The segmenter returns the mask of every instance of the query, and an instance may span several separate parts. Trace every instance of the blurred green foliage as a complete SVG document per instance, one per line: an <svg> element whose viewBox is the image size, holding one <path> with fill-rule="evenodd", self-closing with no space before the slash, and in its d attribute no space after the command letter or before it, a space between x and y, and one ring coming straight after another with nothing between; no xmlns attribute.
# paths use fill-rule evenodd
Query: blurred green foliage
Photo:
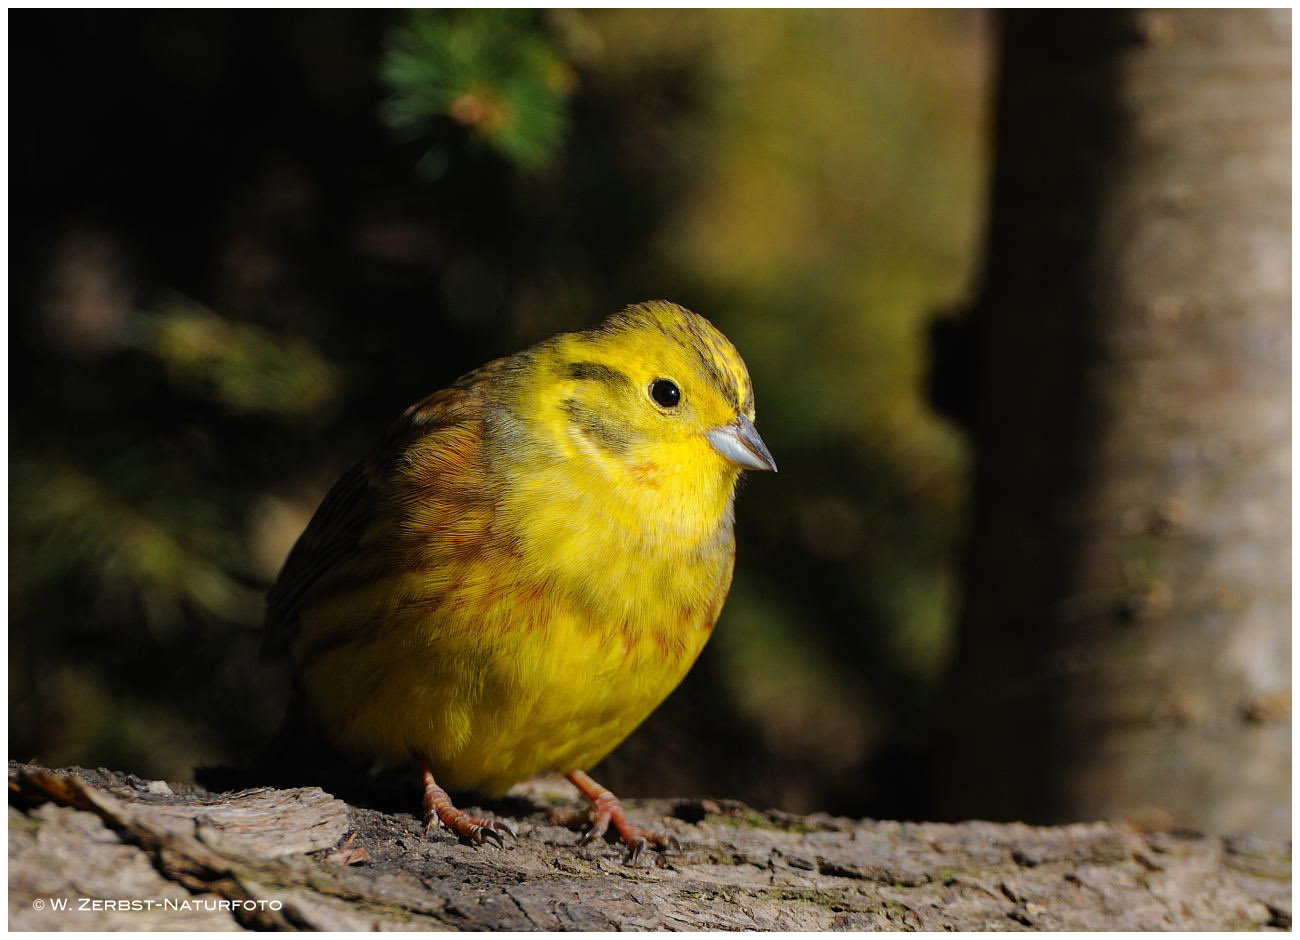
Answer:
<svg viewBox="0 0 1300 940"><path fill-rule="evenodd" d="M562 141L566 127L565 101L574 84L574 73L541 28L535 11L478 9L457 11L415 10L390 33L380 73L391 94L380 109L383 119L397 134L418 138L436 135L443 123L453 122L472 130L475 137L521 168L536 169L548 164ZM436 175L445 164L445 142L427 152L420 165L428 175Z"/></svg>
<svg viewBox="0 0 1300 940"><path fill-rule="evenodd" d="M195 397L208 399L235 414L257 414L286 418L318 418L335 401L338 379L335 369L311 345L291 337L277 337L255 325L227 320L183 298L175 298L160 311L142 313L133 318L126 341L158 359L166 370L168 383Z"/></svg>
<svg viewBox="0 0 1300 940"><path fill-rule="evenodd" d="M915 789L894 767L924 748L935 683L951 645L955 551L968 473L963 441L924 402L925 324L968 291L980 225L987 46L981 16L961 11L549 11L76 12L15 15L14 126L26 131L14 162L15 230L33 233L15 259L10 492L11 756L185 778L194 763L241 760L276 725L286 692L285 674L255 663L262 592L325 490L408 403L485 360L562 329L585 327L628 302L666 296L711 317L741 348L755 381L760 425L783 471L748 483L740 497L738 577L715 640L683 689L605 769L627 791L721 792L759 803L882 815L905 813ZM102 143L94 167L79 158L87 135Z"/></svg>

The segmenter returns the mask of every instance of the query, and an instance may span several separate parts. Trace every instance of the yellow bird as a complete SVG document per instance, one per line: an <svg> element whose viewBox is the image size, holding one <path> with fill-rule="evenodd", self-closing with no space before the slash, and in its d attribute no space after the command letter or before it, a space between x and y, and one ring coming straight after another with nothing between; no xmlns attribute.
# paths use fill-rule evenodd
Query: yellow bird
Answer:
<svg viewBox="0 0 1300 940"><path fill-rule="evenodd" d="M371 757L412 762L423 773L425 826L436 820L475 844L514 832L507 822L469 815L454 807L443 787L501 793L518 781L542 772L563 772L593 806L584 842L602 836L611 824L635 856L648 844L667 848L674 840L631 824L614 796L585 774L648 716L681 681L710 636L730 586L734 562L733 501L741 469L777 469L754 425L754 396L746 367L733 345L705 319L673 303L657 301L630 306L587 331L556 335L520 353L489 363L408 409L371 457L355 466L331 489L292 551L268 599L266 650L290 653L305 699L336 746Z"/></svg>

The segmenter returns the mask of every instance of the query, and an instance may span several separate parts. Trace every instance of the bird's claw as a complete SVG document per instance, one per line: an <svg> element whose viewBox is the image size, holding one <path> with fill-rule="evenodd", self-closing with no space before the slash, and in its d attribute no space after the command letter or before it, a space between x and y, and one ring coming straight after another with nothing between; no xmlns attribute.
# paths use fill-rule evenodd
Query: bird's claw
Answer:
<svg viewBox="0 0 1300 940"><path fill-rule="evenodd" d="M583 832L577 844L584 847L606 836L611 842L617 840L627 847L628 853L625 862L630 865L635 865L651 845L657 850L681 852L680 842L671 834L652 832L630 822L623 814L621 808L607 812L602 807L593 810L589 827ZM612 822L615 831L609 831Z"/></svg>
<svg viewBox="0 0 1300 940"><path fill-rule="evenodd" d="M629 846L628 853L626 859L626 864L635 866L648 846L648 840L644 837L638 837L633 845Z"/></svg>
<svg viewBox="0 0 1300 940"><path fill-rule="evenodd" d="M634 826L629 825L626 832L621 833L622 840L628 848L626 863L630 865L635 865L650 846L661 852L666 851L681 852L680 842L670 834L653 832Z"/></svg>
<svg viewBox="0 0 1300 940"><path fill-rule="evenodd" d="M609 824L609 818L593 820L591 824L581 835L578 841L579 845L584 846L598 840L606 834Z"/></svg>
<svg viewBox="0 0 1300 940"><path fill-rule="evenodd" d="M621 841L628 849L627 864L635 864L650 845L661 851L673 850L680 852L680 844L676 838L668 834L651 832L634 824L627 818L621 803L613 793L598 784L583 771L575 770L566 775L590 803L588 819L590 824L580 837L577 844L585 846L605 835L609 841ZM575 821L578 817L574 814L553 812L552 820ZM609 832L611 824L616 832Z"/></svg>
<svg viewBox="0 0 1300 940"><path fill-rule="evenodd" d="M466 814L440 821L450 831L459 837L462 842L475 845L483 845L490 842L504 849L505 841L503 836L507 836L514 842L518 843L518 834L516 828L510 823L504 820L480 817L473 817ZM438 825L431 820L426 826L426 831L433 829Z"/></svg>
<svg viewBox="0 0 1300 940"><path fill-rule="evenodd" d="M518 835L513 825L506 821L487 817L473 816L455 807L447 793L436 782L430 770L426 766L422 771L424 786L423 806L424 810L423 820L426 833L432 830L439 822L466 843L483 846L489 839L499 847L504 847L503 833L517 843Z"/></svg>
<svg viewBox="0 0 1300 940"><path fill-rule="evenodd" d="M490 841L494 842L500 848L504 848L504 841L500 832L494 828L479 826L473 826L468 833L468 839L478 846Z"/></svg>

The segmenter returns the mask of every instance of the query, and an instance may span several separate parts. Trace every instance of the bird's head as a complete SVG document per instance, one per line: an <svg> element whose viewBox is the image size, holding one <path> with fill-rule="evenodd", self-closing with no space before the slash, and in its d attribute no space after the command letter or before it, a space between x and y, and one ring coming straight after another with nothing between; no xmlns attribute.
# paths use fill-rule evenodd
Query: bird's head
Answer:
<svg viewBox="0 0 1300 940"><path fill-rule="evenodd" d="M731 483L741 469L776 470L775 462L755 428L754 392L745 364L731 342L704 318L671 302L655 301L630 306L588 331L559 336L543 357L553 385L553 419L572 450L653 487L676 477L684 482L716 478Z"/></svg>

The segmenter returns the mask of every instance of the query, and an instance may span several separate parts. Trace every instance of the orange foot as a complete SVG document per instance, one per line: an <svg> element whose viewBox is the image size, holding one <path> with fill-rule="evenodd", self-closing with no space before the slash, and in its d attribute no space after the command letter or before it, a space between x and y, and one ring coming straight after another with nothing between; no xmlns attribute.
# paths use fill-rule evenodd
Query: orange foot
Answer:
<svg viewBox="0 0 1300 940"><path fill-rule="evenodd" d="M680 844L672 835L648 831L632 823L628 820L618 799L613 793L599 784L583 771L575 770L565 776L591 804L591 823L579 840L579 845L585 845L605 835L612 822L620 840L629 850L627 861L632 865L638 860L648 846L652 846L661 851L669 849L680 851Z"/></svg>
<svg viewBox="0 0 1300 940"><path fill-rule="evenodd" d="M517 832L511 824L502 820L471 816L453 805L447 793L439 786L428 768L422 768L422 777L424 785L423 804L423 822L426 829L433 827L435 818L464 841L480 846L490 839L499 846L503 846L502 832L517 840Z"/></svg>

